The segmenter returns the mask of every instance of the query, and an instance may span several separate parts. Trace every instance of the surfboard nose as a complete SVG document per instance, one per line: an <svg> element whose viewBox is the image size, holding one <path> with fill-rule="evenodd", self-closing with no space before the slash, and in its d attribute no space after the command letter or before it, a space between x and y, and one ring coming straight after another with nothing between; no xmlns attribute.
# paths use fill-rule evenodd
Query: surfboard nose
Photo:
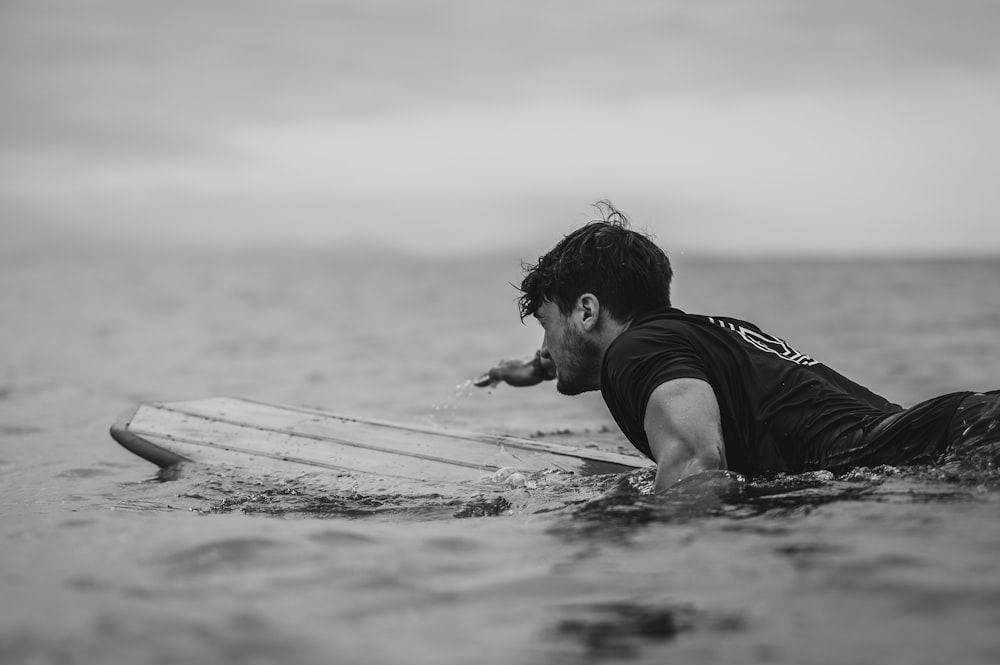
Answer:
<svg viewBox="0 0 1000 665"><path fill-rule="evenodd" d="M154 407L145 403L140 403L128 409L120 416L110 428L110 435L118 443L131 452L155 464L161 468L169 468L181 463L191 461L185 457L156 445L130 430L131 424L141 410Z"/></svg>

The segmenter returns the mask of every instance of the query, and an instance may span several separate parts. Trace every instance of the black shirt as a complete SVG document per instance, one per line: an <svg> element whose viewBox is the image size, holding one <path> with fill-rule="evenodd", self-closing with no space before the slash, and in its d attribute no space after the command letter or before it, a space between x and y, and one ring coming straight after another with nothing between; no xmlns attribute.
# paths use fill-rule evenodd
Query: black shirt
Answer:
<svg viewBox="0 0 1000 665"><path fill-rule="evenodd" d="M731 318L694 315L671 309L639 318L609 346L602 364L601 391L610 411L626 436L639 451L652 457L643 424L649 396L661 383L678 378L694 378L709 382L719 403L728 469L747 474L780 471L799 472L803 470L850 466L864 458L865 435L890 415L903 409L793 348L782 340L767 334L753 324Z"/></svg>

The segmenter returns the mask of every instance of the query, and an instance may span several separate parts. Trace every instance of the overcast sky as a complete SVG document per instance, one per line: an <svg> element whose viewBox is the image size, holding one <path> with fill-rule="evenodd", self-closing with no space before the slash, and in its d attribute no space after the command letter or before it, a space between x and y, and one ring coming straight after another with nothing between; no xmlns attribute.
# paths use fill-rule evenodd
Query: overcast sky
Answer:
<svg viewBox="0 0 1000 665"><path fill-rule="evenodd" d="M10 239L54 229L156 242L333 244L355 242L440 252L543 245L587 219L591 201L608 197L675 252L1000 253L1000 5L993 0L804 2L800 0L593 0L420 0L255 0L167 2L148 0L4 0L0 7L0 231Z"/></svg>

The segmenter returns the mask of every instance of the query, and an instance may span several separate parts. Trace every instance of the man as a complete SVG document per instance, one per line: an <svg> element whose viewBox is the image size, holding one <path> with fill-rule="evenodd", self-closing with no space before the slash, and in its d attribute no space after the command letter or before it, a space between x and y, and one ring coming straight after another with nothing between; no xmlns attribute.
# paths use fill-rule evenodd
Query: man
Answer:
<svg viewBox="0 0 1000 665"><path fill-rule="evenodd" d="M600 202L601 217L566 236L534 265L527 266L519 300L521 319L534 315L544 330L542 348L530 359L501 362L475 384L529 386L555 378L558 392L569 395L600 389L613 417L633 446L657 463L655 489L659 492L687 476L707 470L728 469L747 475L827 469L838 473L859 466L932 462L955 446L987 452L991 466L1000 447L1000 390L984 394L961 392L940 396L905 410L743 320L688 314L670 306L672 271L668 257L650 238L629 228L628 219L608 202Z"/></svg>

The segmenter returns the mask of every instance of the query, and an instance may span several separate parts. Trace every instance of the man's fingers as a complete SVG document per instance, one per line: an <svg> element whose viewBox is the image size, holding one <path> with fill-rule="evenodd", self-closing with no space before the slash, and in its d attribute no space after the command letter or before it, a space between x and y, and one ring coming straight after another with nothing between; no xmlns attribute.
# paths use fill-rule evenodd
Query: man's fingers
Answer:
<svg viewBox="0 0 1000 665"><path fill-rule="evenodd" d="M502 362L476 378L472 380L472 385L476 387L492 387L504 380L502 372L502 363L507 361L500 361Z"/></svg>

